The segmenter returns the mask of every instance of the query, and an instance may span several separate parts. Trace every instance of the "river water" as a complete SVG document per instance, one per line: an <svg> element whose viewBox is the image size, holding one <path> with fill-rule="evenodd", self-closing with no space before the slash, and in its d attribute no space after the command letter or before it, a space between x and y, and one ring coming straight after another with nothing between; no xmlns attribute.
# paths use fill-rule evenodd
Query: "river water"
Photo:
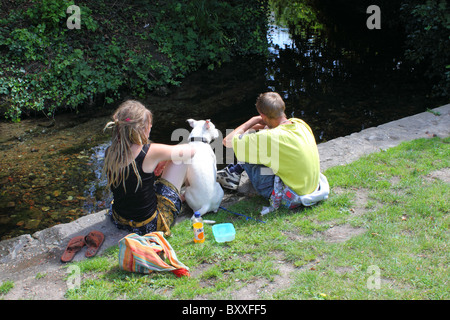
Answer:
<svg viewBox="0 0 450 320"><path fill-rule="evenodd" d="M268 56L239 58L213 71L201 70L185 78L180 87L170 88L163 94L150 94L143 102L155 113L151 139L156 142L175 144L182 141L172 135L175 129L189 130L186 119L210 119L223 135L257 113L255 107L256 96L265 91L278 91L286 101L286 115L304 119L311 127L319 143L436 107L444 102L429 98L429 85L399 58L396 52L387 44L384 48L341 46L317 35L292 35L287 28L271 25L268 36L270 43ZM57 116L55 124L44 119L27 119L18 124L0 122L0 148L2 152L0 178L0 238L4 239L44 229L59 223L69 222L84 215L104 209L108 206L110 195L104 188L105 181L101 176L104 152L108 144L108 133L103 133L102 129L113 111L104 109L102 113L70 114ZM220 164L232 161L232 157L224 151Z"/></svg>

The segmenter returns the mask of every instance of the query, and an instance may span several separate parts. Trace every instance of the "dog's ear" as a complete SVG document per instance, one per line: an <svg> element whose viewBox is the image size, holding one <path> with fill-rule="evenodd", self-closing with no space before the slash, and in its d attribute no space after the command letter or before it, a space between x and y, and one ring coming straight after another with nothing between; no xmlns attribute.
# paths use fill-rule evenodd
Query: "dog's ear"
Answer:
<svg viewBox="0 0 450 320"><path fill-rule="evenodd" d="M187 121L192 128L194 128L195 120L193 119L187 119Z"/></svg>
<svg viewBox="0 0 450 320"><path fill-rule="evenodd" d="M210 129L210 119L207 119L205 122L205 126L207 130Z"/></svg>

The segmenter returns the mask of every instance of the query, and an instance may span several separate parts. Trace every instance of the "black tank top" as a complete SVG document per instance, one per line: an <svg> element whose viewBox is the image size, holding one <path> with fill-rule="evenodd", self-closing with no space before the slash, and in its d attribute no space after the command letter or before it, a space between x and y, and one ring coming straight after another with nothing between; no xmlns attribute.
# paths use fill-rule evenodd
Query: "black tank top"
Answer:
<svg viewBox="0 0 450 320"><path fill-rule="evenodd" d="M143 221L151 217L157 206L157 200L154 187L155 178L154 173L144 173L142 167L143 161L149 149L149 144L143 146L142 150L135 159L136 166L142 180L142 183L136 191L137 181L137 177L130 163L128 167L129 171L129 175L125 182L126 192L125 191L122 183L116 188L112 187L111 189L114 197L113 209L117 214L126 219L138 222Z"/></svg>

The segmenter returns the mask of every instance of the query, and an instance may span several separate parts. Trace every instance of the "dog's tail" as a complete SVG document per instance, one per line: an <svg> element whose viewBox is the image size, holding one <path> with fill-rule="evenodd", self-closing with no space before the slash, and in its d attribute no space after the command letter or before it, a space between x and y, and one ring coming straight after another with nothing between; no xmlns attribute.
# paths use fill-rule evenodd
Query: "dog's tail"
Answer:
<svg viewBox="0 0 450 320"><path fill-rule="evenodd" d="M209 205L203 205L200 209L196 210L192 210L196 212L198 211L200 214L202 216L211 210L209 210ZM191 221L194 217L194 213L191 218Z"/></svg>
<svg viewBox="0 0 450 320"><path fill-rule="evenodd" d="M210 210L210 206L209 204L205 204L198 210L196 211L199 211L201 215L203 215L209 211Z"/></svg>

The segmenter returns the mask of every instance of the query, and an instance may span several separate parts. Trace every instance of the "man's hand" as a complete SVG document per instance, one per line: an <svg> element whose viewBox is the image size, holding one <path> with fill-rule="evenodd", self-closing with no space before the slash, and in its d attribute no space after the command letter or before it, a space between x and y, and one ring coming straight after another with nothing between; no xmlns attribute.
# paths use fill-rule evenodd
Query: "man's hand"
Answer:
<svg viewBox="0 0 450 320"><path fill-rule="evenodd" d="M232 147L232 140L235 135L240 135L246 132L250 129L256 130L264 128L265 126L266 125L261 116L254 116L234 130L222 140L225 147L230 148Z"/></svg>
<svg viewBox="0 0 450 320"><path fill-rule="evenodd" d="M257 116L253 117L249 120L255 123L250 129L255 131L263 129L267 127L266 123L263 120L261 116Z"/></svg>

